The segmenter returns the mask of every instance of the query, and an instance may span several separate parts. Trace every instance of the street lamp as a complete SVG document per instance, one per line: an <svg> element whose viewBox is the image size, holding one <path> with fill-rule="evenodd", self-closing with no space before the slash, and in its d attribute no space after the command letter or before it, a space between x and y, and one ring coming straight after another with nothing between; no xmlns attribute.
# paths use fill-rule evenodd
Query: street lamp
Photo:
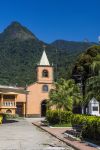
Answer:
<svg viewBox="0 0 100 150"><path fill-rule="evenodd" d="M83 76L78 74L77 74L73 75L73 77L74 79L78 85L80 89L80 92L82 96L81 109L81 113L84 114L84 104L85 106L84 101L84 97L83 86L84 88L83 80Z"/></svg>
<svg viewBox="0 0 100 150"><path fill-rule="evenodd" d="M81 113L84 114L84 99L83 88L84 84L83 86L83 79L81 75L80 77L80 81L79 86L80 88L80 92L82 96L81 109Z"/></svg>

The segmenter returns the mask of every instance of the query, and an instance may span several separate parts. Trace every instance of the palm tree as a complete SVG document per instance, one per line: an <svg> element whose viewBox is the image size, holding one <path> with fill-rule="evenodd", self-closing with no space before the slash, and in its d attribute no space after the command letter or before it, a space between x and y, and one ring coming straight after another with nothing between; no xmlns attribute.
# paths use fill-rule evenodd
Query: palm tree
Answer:
<svg viewBox="0 0 100 150"><path fill-rule="evenodd" d="M61 109L65 110L72 111L73 105L74 104L80 103L79 102L81 99L80 91L79 87L75 84L75 81L71 79L69 80L60 79L59 81L54 84L54 89L50 91L50 95L49 93L50 99L49 104L50 106L54 105L56 108L57 109Z"/></svg>
<svg viewBox="0 0 100 150"><path fill-rule="evenodd" d="M96 55L96 56L93 61L91 65L91 70L93 75L97 75L96 74L98 75L100 72L100 54Z"/></svg>
<svg viewBox="0 0 100 150"><path fill-rule="evenodd" d="M100 54L99 53L95 56L97 57L94 57L93 61L90 67L91 73L91 77L86 80L85 93L85 103L88 103L89 100L94 97L98 100L100 101Z"/></svg>
<svg viewBox="0 0 100 150"><path fill-rule="evenodd" d="M94 77L89 77L91 78L87 79L86 86L86 91L85 89L86 97L85 95L86 99L86 103L87 102L93 97L95 97L99 102L100 100L100 76L92 76Z"/></svg>

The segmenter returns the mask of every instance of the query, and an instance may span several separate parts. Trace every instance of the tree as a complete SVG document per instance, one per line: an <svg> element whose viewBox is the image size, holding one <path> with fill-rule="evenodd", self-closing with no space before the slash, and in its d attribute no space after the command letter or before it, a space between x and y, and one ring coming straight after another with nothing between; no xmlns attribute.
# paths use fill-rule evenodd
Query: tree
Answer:
<svg viewBox="0 0 100 150"><path fill-rule="evenodd" d="M82 98L81 98L79 86L76 85L74 80L71 79L69 80L60 79L59 81L54 84L54 89L50 91L49 97L50 96L49 106L55 106L57 110L61 109L65 110L72 111L73 105L75 105L79 103L79 100L80 102Z"/></svg>
<svg viewBox="0 0 100 150"><path fill-rule="evenodd" d="M100 45L97 45L93 46L89 48L83 53L81 54L76 62L74 67L73 70L72 76L75 76L77 73L77 75L81 75L82 74L84 79L84 83L90 76L98 75L100 68ZM77 83L77 80L76 81Z"/></svg>
<svg viewBox="0 0 100 150"><path fill-rule="evenodd" d="M100 76L94 76L92 77L88 79L87 78L86 87L86 92L85 90L86 96L86 101L88 102L91 98L95 97L99 102L100 100Z"/></svg>
<svg viewBox="0 0 100 150"><path fill-rule="evenodd" d="M93 63L91 65L91 71L92 75L98 75L100 71L100 54L98 54L94 59Z"/></svg>

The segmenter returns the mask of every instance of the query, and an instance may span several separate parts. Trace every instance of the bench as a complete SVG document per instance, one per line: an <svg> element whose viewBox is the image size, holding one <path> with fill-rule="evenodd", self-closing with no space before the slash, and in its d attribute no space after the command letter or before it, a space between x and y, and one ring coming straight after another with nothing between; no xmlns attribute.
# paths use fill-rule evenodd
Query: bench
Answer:
<svg viewBox="0 0 100 150"><path fill-rule="evenodd" d="M70 138L68 137L75 139L82 139L82 130L84 126L84 124L82 125L74 125L72 128L72 130L68 130L64 133L65 137L66 138Z"/></svg>

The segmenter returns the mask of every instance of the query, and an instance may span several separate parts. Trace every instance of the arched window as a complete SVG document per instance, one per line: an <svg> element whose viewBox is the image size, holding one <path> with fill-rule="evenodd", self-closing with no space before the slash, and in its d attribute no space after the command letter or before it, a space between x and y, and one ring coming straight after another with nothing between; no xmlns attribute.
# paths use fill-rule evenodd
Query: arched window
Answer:
<svg viewBox="0 0 100 150"><path fill-rule="evenodd" d="M6 112L6 113L11 114L12 112L9 108Z"/></svg>
<svg viewBox="0 0 100 150"><path fill-rule="evenodd" d="M42 90L44 92L48 92L48 85L43 85Z"/></svg>
<svg viewBox="0 0 100 150"><path fill-rule="evenodd" d="M42 75L42 77L48 77L48 71L47 70L43 70Z"/></svg>

